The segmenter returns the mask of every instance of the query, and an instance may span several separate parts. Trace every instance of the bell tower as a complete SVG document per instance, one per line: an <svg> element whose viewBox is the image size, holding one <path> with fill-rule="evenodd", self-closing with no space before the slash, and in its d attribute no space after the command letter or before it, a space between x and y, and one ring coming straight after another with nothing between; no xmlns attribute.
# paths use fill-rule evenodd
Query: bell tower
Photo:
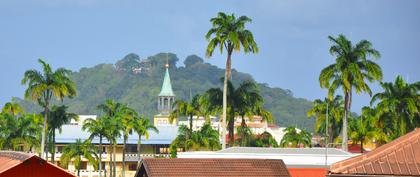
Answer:
<svg viewBox="0 0 420 177"><path fill-rule="evenodd" d="M165 72L164 78L160 93L159 92L158 99L158 110L160 114L165 115L169 115L172 109L172 106L175 101L175 94L174 94L172 89L170 77L169 72L169 64L166 64L165 67L166 71Z"/></svg>
<svg viewBox="0 0 420 177"><path fill-rule="evenodd" d="M172 126L177 125L177 118L174 119L171 124L169 117L172 110L173 103L175 102L175 95L172 89L172 88L169 71L169 67L168 60L165 66L165 73L160 93L158 95L158 102L157 109L159 113L159 114L155 115L154 118L154 125L157 126Z"/></svg>

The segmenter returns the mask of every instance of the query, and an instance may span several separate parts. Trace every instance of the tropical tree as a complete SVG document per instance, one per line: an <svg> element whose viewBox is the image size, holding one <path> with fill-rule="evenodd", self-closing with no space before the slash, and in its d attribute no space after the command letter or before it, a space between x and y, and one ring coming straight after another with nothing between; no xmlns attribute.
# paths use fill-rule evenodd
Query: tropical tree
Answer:
<svg viewBox="0 0 420 177"><path fill-rule="evenodd" d="M323 98L325 100L317 99L313 102L313 106L307 113L308 118L315 117L316 121L315 132L321 134L326 133L327 113L327 105L328 107L328 132L327 137L328 141L325 143L332 143L339 135L342 129L342 124L344 108L344 101L342 96L338 95L331 100L328 98Z"/></svg>
<svg viewBox="0 0 420 177"><path fill-rule="evenodd" d="M187 137L187 133L189 133L189 129L186 125L181 125L178 130L179 132L177 138L171 143L171 147L176 147L174 148L175 150L177 146L183 148L188 151L191 150L196 150L194 151L201 150L216 150L220 149L220 147L219 134L217 130L212 129L211 125L207 123L203 125L203 126L200 130L192 132L189 139L185 138Z"/></svg>
<svg viewBox="0 0 420 177"><path fill-rule="evenodd" d="M43 71L31 70L26 71L22 80L22 84L28 86L26 90L24 95L25 99L33 100L38 102L38 104L44 108L44 125L42 133L41 144L41 154L44 155L44 149L46 137L46 133L48 129L47 125L48 121L49 111L51 101L54 96L59 100L63 100L65 96L72 97L76 95L76 85L70 78L71 71L64 68L58 68L57 70L53 71L49 64L45 63L43 60L39 59L39 63L42 65Z"/></svg>
<svg viewBox="0 0 420 177"><path fill-rule="evenodd" d="M146 139L150 138L149 137L149 132L150 130L155 132L158 133L159 133L158 129L151 123L149 119L139 116L139 118L135 119L133 127L133 130L138 134L137 151L138 162L138 166L140 166L140 153L141 147L140 149L141 143L141 136L145 136Z"/></svg>
<svg viewBox="0 0 420 177"><path fill-rule="evenodd" d="M287 127L284 131L285 133L280 143L280 146L283 147L298 147L301 145L305 147L307 147L311 146L311 143L312 135L308 132L304 130L301 130L299 134L298 130L294 127L290 126L291 127Z"/></svg>
<svg viewBox="0 0 420 177"><path fill-rule="evenodd" d="M361 145L361 153L365 152L364 151L363 145L369 142L373 142L374 138L378 138L378 132L376 126L375 128L376 120L374 116L375 116L372 112L371 108L367 107L363 107L365 108L362 108L362 114L358 117L354 119L350 119L349 126L350 124L350 139L352 140L353 144L360 143Z"/></svg>
<svg viewBox="0 0 420 177"><path fill-rule="evenodd" d="M340 87L344 94L344 113L342 135L342 144L343 150L347 151L348 147L347 146L348 136L347 127L348 118L350 111L352 100L353 88L357 94L364 92L366 92L371 95L371 90L366 81L372 82L374 81L382 81L382 71L379 65L367 58L371 56L374 60L380 58L380 53L372 47L372 44L366 40L362 40L355 45L353 45L344 35L340 35L336 38L329 36L328 38L333 44L328 52L335 57L336 62L328 66L321 71L319 78L320 86L328 89L329 99L332 99L335 93Z"/></svg>
<svg viewBox="0 0 420 177"><path fill-rule="evenodd" d="M235 88L232 82L228 81L228 115L228 119L229 141L229 145L232 146L234 145L234 127L235 117L237 116L241 117L242 121L241 126L245 130L246 125L245 121L245 117L251 118L255 115L260 116L266 121L271 122L272 118L271 114L263 108L263 100L259 92L258 86L252 81L245 81ZM223 91L219 88L213 88L206 91L206 98L208 98L210 106L209 109L220 110L221 107ZM245 136L242 133L241 136ZM242 131L243 133L246 131Z"/></svg>
<svg viewBox="0 0 420 177"><path fill-rule="evenodd" d="M371 104L377 103L376 109L378 112L379 121L378 119L379 126L385 130L388 135L393 139L397 138L403 135L417 127L420 127L420 117L419 119L420 111L420 82L410 84L405 82L401 76L397 76L394 83L387 82L381 83L381 87L385 90L384 91L376 94L372 97Z"/></svg>
<svg viewBox="0 0 420 177"><path fill-rule="evenodd" d="M209 42L206 51L206 57L211 57L214 51L214 49L218 48L222 54L225 49L227 53L226 68L224 80L223 95L223 104L222 111L223 109L222 120L222 148L225 149L226 126L227 104L227 93L228 81L231 75L231 58L233 51L239 52L242 46L245 53L251 52L256 54L259 50L255 41L253 35L250 31L245 28L245 24L251 22L251 19L245 16L242 16L238 18L235 17L234 14L228 15L220 11L216 17L211 19L212 27L207 33L205 37Z"/></svg>
<svg viewBox="0 0 420 177"><path fill-rule="evenodd" d="M26 114L22 113L19 117L15 117L8 113L1 112L0 115L0 149L7 150L12 150L29 151L33 149L39 147L39 141L42 127L42 121L40 115L34 114Z"/></svg>
<svg viewBox="0 0 420 177"><path fill-rule="evenodd" d="M19 114L23 114L24 112L24 111L21 106L17 103L8 102L3 106L2 111L4 113L8 113L13 116L17 116Z"/></svg>
<svg viewBox="0 0 420 177"><path fill-rule="evenodd" d="M102 162L103 146L102 144L104 136L105 137L109 137L107 134L108 125L105 123L107 123L105 119L108 117L101 117L97 119L95 119L89 118L85 120L84 120L82 128L85 132L86 129L90 134L89 138L91 141L96 137L100 138L99 139L99 146L98 150L99 158L98 157L99 165L99 176L101 177L102 175ZM105 174L106 176L106 171Z"/></svg>
<svg viewBox="0 0 420 177"><path fill-rule="evenodd" d="M70 123L72 119L77 121L78 119L78 115L74 113L71 113L67 112L68 107L64 105L60 106L53 106L50 113L50 117L48 120L48 131L52 138L51 139L52 143L51 154L51 162L55 164L55 132L57 128L61 134L62 128L61 130L62 125Z"/></svg>
<svg viewBox="0 0 420 177"><path fill-rule="evenodd" d="M117 139L122 136L121 135L122 128L121 119L121 115L123 114L124 110L125 109L123 104L108 99L104 103L97 106L97 109L101 110L104 114L102 117L107 128L106 130L105 137L108 141L110 144L109 143L110 155L110 160L109 164L110 168L110 176L116 176L116 153Z"/></svg>
<svg viewBox="0 0 420 177"><path fill-rule="evenodd" d="M235 105L237 112L241 119L241 129L246 130L247 125L245 119L245 118L252 119L256 115L260 116L264 120L262 121L272 122L273 120L272 116L270 112L263 108L263 99L260 94L258 86L255 82L251 81L246 81L242 83L234 93L235 101ZM241 138L240 145L245 147L249 142L247 142L245 136L247 136L246 131L241 131L237 133L239 133ZM251 134L252 136L252 131Z"/></svg>
<svg viewBox="0 0 420 177"><path fill-rule="evenodd" d="M190 103L182 101L183 100L176 100L174 103L174 108L170 115L170 122L171 122L176 118L180 117L181 116L187 116L189 119L189 128L192 133L193 120L193 116L197 116L198 118L201 114L202 115L200 102L200 98L201 96L197 94L192 99ZM187 133L187 138L189 137Z"/></svg>
<svg viewBox="0 0 420 177"><path fill-rule="evenodd" d="M123 138L123 147L122 166L122 176L125 177L125 159L126 149L126 145L128 138L129 134L132 134L134 125L136 120L135 119L140 117L136 116L137 112L135 112L131 107L130 109L127 105L123 105L122 109L116 114L119 116L119 120L121 120L121 127Z"/></svg>
<svg viewBox="0 0 420 177"><path fill-rule="evenodd" d="M94 165L94 169L95 168L97 167L97 163L96 159L98 158L93 145L90 140L88 140L82 141L81 139L77 139L75 143L67 145L63 150L62 155L60 158L61 164L62 167L67 168L69 162L73 162L74 165L77 170L77 176L80 176L80 171L81 167L82 159L83 158L87 159L89 163Z"/></svg>
<svg viewBox="0 0 420 177"><path fill-rule="evenodd" d="M265 132L261 133L263 134L255 135L256 136L252 138L250 145L252 147L278 147L278 144L274 137L269 133L265 131Z"/></svg>

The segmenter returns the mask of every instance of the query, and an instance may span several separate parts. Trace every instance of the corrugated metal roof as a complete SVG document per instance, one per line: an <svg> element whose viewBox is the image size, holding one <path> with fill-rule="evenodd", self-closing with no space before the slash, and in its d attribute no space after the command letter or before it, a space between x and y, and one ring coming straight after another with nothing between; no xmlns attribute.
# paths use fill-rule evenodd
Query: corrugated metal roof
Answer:
<svg viewBox="0 0 420 177"><path fill-rule="evenodd" d="M362 155L358 156L336 163L332 165L331 174L352 174L375 175L420 175L420 129L418 128L413 131L395 140L372 151Z"/></svg>
<svg viewBox="0 0 420 177"><path fill-rule="evenodd" d="M156 133L153 131L149 131L149 139L146 139L143 135L141 138L141 144L170 144L176 137L178 133L178 126L156 126L160 133ZM91 133L82 130L82 125L64 125L63 124L61 134L57 129L56 134L56 143L58 144L62 143L65 144L69 143L73 143L79 138L83 140L88 139ZM129 135L127 143L130 144L137 144L138 139L138 135L135 133L131 134L133 135ZM94 138L92 143L99 143L99 138ZM119 144L123 144L123 140L122 137L117 140ZM109 142L104 138L102 143L106 144Z"/></svg>
<svg viewBox="0 0 420 177"><path fill-rule="evenodd" d="M206 177L229 176L254 176L277 177L290 177L290 175L282 160L252 159L180 159L176 158L172 159L156 159L146 158L142 160L142 164L135 176L139 177L146 172L148 177L169 177L173 176L194 177Z"/></svg>
<svg viewBox="0 0 420 177"><path fill-rule="evenodd" d="M269 148L249 147L233 147L229 148L226 148L228 149L218 151L218 152L223 153L244 153L263 154L294 154L315 155L325 155L326 151L325 152L325 148ZM351 155L353 154L334 148L328 148L328 154L331 155Z"/></svg>

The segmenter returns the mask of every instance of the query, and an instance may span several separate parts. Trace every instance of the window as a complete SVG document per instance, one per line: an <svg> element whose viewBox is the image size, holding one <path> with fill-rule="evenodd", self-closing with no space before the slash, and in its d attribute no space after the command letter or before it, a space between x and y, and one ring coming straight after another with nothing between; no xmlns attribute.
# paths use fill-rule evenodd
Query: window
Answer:
<svg viewBox="0 0 420 177"><path fill-rule="evenodd" d="M126 149L127 148L126 152L127 151L129 153L137 153L137 145L127 145Z"/></svg>
<svg viewBox="0 0 420 177"><path fill-rule="evenodd" d="M87 162L81 162L80 165L80 169L82 170L86 170L87 168Z"/></svg>
<svg viewBox="0 0 420 177"><path fill-rule="evenodd" d="M162 148L159 148L159 152L162 154L168 154L169 152L169 148L164 147L160 147Z"/></svg>
<svg viewBox="0 0 420 177"><path fill-rule="evenodd" d="M63 148L63 146L57 146L57 152L60 153L62 152Z"/></svg>

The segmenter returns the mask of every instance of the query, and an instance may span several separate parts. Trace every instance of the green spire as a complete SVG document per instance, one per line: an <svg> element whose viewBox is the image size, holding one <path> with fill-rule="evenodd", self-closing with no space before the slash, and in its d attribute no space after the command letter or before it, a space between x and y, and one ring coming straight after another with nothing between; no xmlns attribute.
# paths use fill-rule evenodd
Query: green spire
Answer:
<svg viewBox="0 0 420 177"><path fill-rule="evenodd" d="M175 94L174 94L172 89L170 77L169 73L168 68L169 67L167 63L166 68L166 70L161 91L158 96L175 96Z"/></svg>

